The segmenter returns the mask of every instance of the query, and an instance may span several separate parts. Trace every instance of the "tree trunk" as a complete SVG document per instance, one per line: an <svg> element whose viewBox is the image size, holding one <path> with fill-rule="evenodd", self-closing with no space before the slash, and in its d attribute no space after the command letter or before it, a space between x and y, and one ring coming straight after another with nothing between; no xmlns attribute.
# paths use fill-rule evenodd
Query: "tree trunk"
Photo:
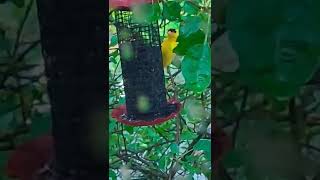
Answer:
<svg viewBox="0 0 320 180"><path fill-rule="evenodd" d="M48 79L48 91L51 103L52 119L52 131L55 143L55 155L52 161L46 170L38 175L37 179L81 180L102 179L106 178L105 164L106 160L105 143L107 139L105 131L106 127L105 110L107 88L105 88L107 84L106 46L107 40L106 24L107 22L105 14L107 8L104 5L105 1L65 0L37 0L38 7L39 21L41 34L42 50L46 68L46 75ZM103 116L97 116L100 112ZM98 139L100 143L94 143Z"/></svg>

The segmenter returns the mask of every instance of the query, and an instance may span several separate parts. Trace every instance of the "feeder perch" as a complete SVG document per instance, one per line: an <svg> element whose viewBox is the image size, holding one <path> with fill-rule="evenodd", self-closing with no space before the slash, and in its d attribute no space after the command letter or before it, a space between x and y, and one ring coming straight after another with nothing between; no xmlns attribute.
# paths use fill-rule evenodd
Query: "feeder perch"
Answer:
<svg viewBox="0 0 320 180"><path fill-rule="evenodd" d="M135 23L131 9L130 11L130 6L137 3L149 3L152 1L110 1L111 5L115 8L114 12L116 29L117 31L123 79L124 83L125 99L126 103L113 110L112 115L117 121L127 125L136 126L148 126L162 123L175 117L180 110L181 104L174 99L167 101L166 96L164 73L162 62L161 46L158 22L157 21L146 24Z"/></svg>

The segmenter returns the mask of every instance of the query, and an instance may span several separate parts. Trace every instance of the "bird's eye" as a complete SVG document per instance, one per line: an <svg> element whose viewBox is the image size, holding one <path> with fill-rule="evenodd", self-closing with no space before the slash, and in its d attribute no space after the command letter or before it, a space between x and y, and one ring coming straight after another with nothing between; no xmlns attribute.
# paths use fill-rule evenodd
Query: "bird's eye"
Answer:
<svg viewBox="0 0 320 180"><path fill-rule="evenodd" d="M176 33L176 30L174 29L169 29L168 32Z"/></svg>

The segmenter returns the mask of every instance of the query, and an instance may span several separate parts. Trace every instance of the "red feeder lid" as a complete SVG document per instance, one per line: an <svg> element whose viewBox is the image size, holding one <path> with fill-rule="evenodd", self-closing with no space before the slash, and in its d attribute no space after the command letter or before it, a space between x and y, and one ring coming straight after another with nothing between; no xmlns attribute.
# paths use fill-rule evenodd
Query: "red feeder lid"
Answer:
<svg viewBox="0 0 320 180"><path fill-rule="evenodd" d="M181 103L175 100L169 100L168 103L177 105L177 109L166 117L163 117L155 119L151 121L139 120L129 121L123 118L123 115L126 114L126 106L124 105L122 105L112 111L112 118L114 118L119 122L129 126L150 126L160 124L165 122L177 116L181 109Z"/></svg>
<svg viewBox="0 0 320 180"><path fill-rule="evenodd" d="M16 178L20 180L32 180L33 175L36 171L40 169L51 159L53 151L53 136L46 135L37 138L26 143L18 146L15 151L11 154L7 163L6 173L9 177Z"/></svg>
<svg viewBox="0 0 320 180"><path fill-rule="evenodd" d="M133 5L139 4L152 3L156 3L160 1L161 0L110 0L109 2L109 6L112 8L129 8Z"/></svg>

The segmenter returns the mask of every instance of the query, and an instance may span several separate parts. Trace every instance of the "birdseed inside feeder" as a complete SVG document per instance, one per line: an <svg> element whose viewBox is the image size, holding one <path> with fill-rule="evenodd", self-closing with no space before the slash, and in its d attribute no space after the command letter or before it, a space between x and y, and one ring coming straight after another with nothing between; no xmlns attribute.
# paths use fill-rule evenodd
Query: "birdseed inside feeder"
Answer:
<svg viewBox="0 0 320 180"><path fill-rule="evenodd" d="M124 124L134 126L145 126L159 124L174 118L180 110L181 104L174 99L167 101L166 96L164 73L162 60L160 36L158 22L156 21L142 24L135 22L133 13L129 7L135 2L129 1L111 1L111 6L115 7L114 13L115 23L118 39L123 80L124 84L125 98L126 104L120 106L112 111L112 117ZM152 1L145 1L142 3L149 3Z"/></svg>

